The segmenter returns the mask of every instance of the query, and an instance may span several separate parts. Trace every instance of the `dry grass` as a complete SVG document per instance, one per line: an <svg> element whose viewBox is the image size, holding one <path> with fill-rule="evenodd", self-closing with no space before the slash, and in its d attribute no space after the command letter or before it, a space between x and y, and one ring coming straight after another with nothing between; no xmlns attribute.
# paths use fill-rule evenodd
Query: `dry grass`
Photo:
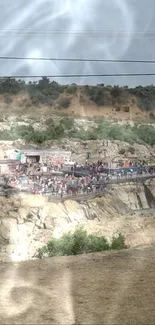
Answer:
<svg viewBox="0 0 155 325"><path fill-rule="evenodd" d="M23 92L17 95L11 96L12 100L12 103L8 104L5 103L4 96L0 94L0 113L5 114L10 112L13 114L32 114L36 116L40 116L45 115L55 114L57 113L63 115L72 116L87 117L102 117L111 119L126 120L124 121L133 120L146 121L149 116L149 112L144 112L139 109L136 104L130 106L130 112L124 112L122 108L121 111L116 112L114 107L104 106L99 107L91 101L85 96L82 104L79 96L73 96L72 98L70 107L66 109L57 109L57 110L50 106L46 105L39 105L35 107L30 100L29 95Z"/></svg>
<svg viewBox="0 0 155 325"><path fill-rule="evenodd" d="M154 324L155 316L154 300L155 294L155 247L116 252L93 254L83 256L54 258L43 260L26 262L19 264L0 264L0 284L1 288L0 303L0 324L111 324Z"/></svg>

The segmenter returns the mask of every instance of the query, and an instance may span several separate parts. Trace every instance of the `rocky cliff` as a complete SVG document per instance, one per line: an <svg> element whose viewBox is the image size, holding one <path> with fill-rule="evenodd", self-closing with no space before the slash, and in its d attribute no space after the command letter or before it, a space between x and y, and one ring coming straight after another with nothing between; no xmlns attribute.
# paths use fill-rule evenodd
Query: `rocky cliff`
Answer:
<svg viewBox="0 0 155 325"><path fill-rule="evenodd" d="M58 237L63 233L69 230L73 230L79 224L83 226L88 232L93 233L103 234L109 239L118 232L124 233L127 244L134 246L142 244L149 244L155 241L155 219L153 214L148 216L148 210L155 207L155 201L154 197L155 191L155 183L153 180L151 184L129 184L114 186L108 193L101 197L97 197L78 202L71 200L67 200L63 202L51 202L46 198L38 196L24 195L13 196L10 198L0 197L0 204L1 208L0 213L0 261L21 260L25 260L33 257L39 247L41 247L50 239L52 235ZM135 211L145 211L142 216Z"/></svg>

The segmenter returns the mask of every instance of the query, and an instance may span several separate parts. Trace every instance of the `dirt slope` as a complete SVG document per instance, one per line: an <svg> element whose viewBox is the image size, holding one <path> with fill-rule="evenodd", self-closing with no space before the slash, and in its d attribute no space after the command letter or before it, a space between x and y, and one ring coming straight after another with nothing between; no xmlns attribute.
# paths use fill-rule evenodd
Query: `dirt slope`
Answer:
<svg viewBox="0 0 155 325"><path fill-rule="evenodd" d="M99 254L92 254L85 256L53 258L49 259L26 262L19 264L0 264L0 324L154 324L155 316L154 300L155 294L155 247Z"/></svg>
<svg viewBox="0 0 155 325"><path fill-rule="evenodd" d="M67 115L72 116L87 117L100 117L112 119L116 119L124 121L132 120L143 121L150 121L149 116L150 112L146 110L142 110L135 104L129 104L130 109L129 112L124 112L123 107L118 112L112 104L98 106L86 96L84 96L84 102L81 103L79 96L79 94L75 95L69 95L70 100L70 104L68 108L64 108L58 109L57 107L46 104L42 104L38 102L38 105L34 105L30 98L30 97L27 93L23 92L16 95L11 95L11 102L7 103L5 100L5 95L0 95L0 114L5 115L6 113L10 114L15 114L18 116L25 114L31 115L34 119L34 120L38 118L38 108L39 110L39 116L51 115L52 114L57 114L62 116ZM67 98L68 98L68 95L62 95ZM155 109L153 109L152 112L155 113ZM125 101L125 105L129 105L126 103Z"/></svg>

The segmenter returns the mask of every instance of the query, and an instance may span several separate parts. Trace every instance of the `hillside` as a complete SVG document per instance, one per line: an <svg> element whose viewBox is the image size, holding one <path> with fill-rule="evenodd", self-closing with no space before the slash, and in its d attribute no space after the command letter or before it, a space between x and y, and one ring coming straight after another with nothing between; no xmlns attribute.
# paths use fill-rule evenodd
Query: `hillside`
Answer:
<svg viewBox="0 0 155 325"><path fill-rule="evenodd" d="M139 183L116 185L110 186L102 196L77 198L69 198L63 200L39 196L37 195L19 193L18 195L11 196L7 198L0 196L0 204L1 208L0 215L0 260L5 262L8 261L16 261L29 259L36 255L38 248L42 248L53 236L58 237L62 236L66 232L75 230L79 224L90 234L97 234L105 236L109 241L120 232L125 238L125 245L132 247L155 244L154 227L155 229L155 181L147 180L144 185Z"/></svg>
<svg viewBox="0 0 155 325"><path fill-rule="evenodd" d="M101 116L122 119L133 119L142 120L151 119L151 121L155 118L153 113L155 109L155 87L151 85L146 87L139 86L135 88L122 87L116 86L113 87L102 84L95 86L77 86L76 84L68 85L61 85L53 81L51 82L48 78L44 77L37 82L30 82L26 84L25 81L8 78L0 80L0 111L6 112L7 110L21 114L23 113L36 113L36 109L40 114L49 114L53 113L60 114L67 114L75 116L90 117Z"/></svg>
<svg viewBox="0 0 155 325"><path fill-rule="evenodd" d="M70 198L58 201L42 196L21 193L8 197L0 197L0 293L0 324L71 324L75 325L92 324L125 324L153 324L155 317L154 303L155 289L154 283L155 279L155 184L154 180L148 180L143 183L131 183L119 185L108 186L104 195L78 199ZM100 160L112 163L114 158L139 159L155 162L155 86L130 88L126 87L98 85L94 86L61 85L44 77L39 82L27 83L23 81L8 78L0 81L0 159L6 159L12 150L27 148L49 148L62 149L71 151L73 161L84 162L89 151L90 155L90 162ZM36 252L41 248L54 236L58 238L67 231L74 231L79 224L90 234L105 236L109 243L118 232L124 236L126 245L131 248L127 250L67 257L49 258L36 260ZM21 260L26 262L16 263Z"/></svg>
<svg viewBox="0 0 155 325"><path fill-rule="evenodd" d="M51 82L45 77L37 82L27 83L21 80L9 79L0 79L0 140L9 141L21 139L25 141L27 146L35 144L49 147L52 145L51 141L57 140L63 143L63 139L76 141L115 140L123 141L132 145L137 144L155 146L155 117L154 113L155 109L155 87L153 86L132 88L115 86L113 87L101 85L93 86L61 85L55 82Z"/></svg>
<svg viewBox="0 0 155 325"><path fill-rule="evenodd" d="M155 314L154 304L155 288L155 247L116 252L91 254L73 257L66 257L50 258L43 260L25 262L13 264L0 264L0 285L1 289L0 304L0 324L91 324L124 325L135 324L139 325L146 324L154 324Z"/></svg>

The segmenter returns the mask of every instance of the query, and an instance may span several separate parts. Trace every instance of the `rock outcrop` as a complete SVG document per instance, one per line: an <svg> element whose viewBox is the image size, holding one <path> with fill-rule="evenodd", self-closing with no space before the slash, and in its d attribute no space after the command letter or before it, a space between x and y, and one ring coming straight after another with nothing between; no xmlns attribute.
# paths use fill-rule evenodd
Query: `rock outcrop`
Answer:
<svg viewBox="0 0 155 325"><path fill-rule="evenodd" d="M152 184L142 185L131 184L125 185L113 186L110 192L101 197L97 197L79 202L68 200L61 202L51 202L46 198L38 196L20 194L9 197L0 197L0 261L21 260L25 260L33 257L39 247L42 247L52 236L59 237L65 232L69 230L74 230L77 225L82 225L88 232L93 233L103 234L109 239L118 232L124 233L127 243L133 246L146 243L155 242L155 219L153 215L148 218L147 213L148 209L155 208L154 192L155 194L155 186L153 182ZM140 209L145 211L143 216L136 214Z"/></svg>

